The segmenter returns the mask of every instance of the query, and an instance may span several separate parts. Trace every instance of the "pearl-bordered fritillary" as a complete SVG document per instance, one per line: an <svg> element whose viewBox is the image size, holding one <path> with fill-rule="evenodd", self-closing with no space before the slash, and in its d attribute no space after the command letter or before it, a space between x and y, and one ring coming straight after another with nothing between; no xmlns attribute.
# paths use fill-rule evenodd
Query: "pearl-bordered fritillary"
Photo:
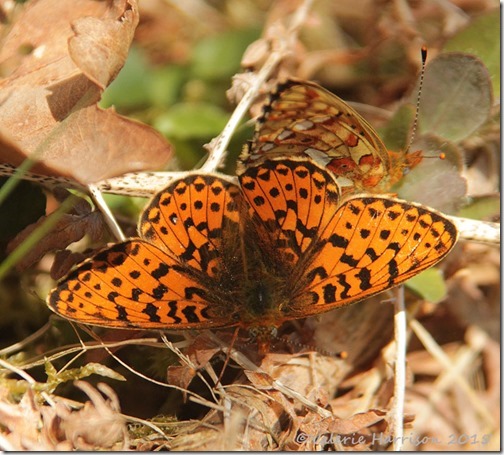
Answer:
<svg viewBox="0 0 504 455"><path fill-rule="evenodd" d="M404 170L416 166L421 160L421 152L405 153L388 151L375 130L361 115L340 98L313 82L290 79L277 85L270 95L257 122L253 140L245 146L243 163L244 167L259 163L263 160L281 157L302 156L309 158L332 172L335 176L343 194L362 192L376 193L389 191L392 185L401 179Z"/></svg>
<svg viewBox="0 0 504 455"><path fill-rule="evenodd" d="M239 186L231 178L195 173L174 181L151 200L142 214L139 224L139 237L106 248L71 272L48 296L48 307L62 316L82 323L119 328L181 329L231 327L266 330L277 327L285 321L317 314L355 302L393 287L440 261L456 243L457 232L453 223L434 210L393 198L367 195L342 199L335 177L324 168L305 158L293 157L287 159L269 159L245 168L239 176Z"/></svg>

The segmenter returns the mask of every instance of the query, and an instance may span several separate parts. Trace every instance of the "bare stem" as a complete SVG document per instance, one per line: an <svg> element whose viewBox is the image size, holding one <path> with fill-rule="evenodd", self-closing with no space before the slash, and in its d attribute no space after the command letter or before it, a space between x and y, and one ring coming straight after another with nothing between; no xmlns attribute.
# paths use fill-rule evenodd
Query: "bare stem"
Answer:
<svg viewBox="0 0 504 455"><path fill-rule="evenodd" d="M294 15L290 25L285 36L291 39L279 39L278 46L270 55L236 108L221 134L214 139L211 144L209 156L207 160L201 168L203 172L215 172L221 164L225 156L227 148L233 134L258 94L260 89L276 67L291 50L292 36L298 32L305 21L313 0L304 0Z"/></svg>

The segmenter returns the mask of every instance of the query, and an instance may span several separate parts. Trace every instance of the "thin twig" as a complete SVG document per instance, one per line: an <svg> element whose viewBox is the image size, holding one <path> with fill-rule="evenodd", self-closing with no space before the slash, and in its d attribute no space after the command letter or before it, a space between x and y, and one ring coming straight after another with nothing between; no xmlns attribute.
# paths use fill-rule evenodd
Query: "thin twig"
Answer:
<svg viewBox="0 0 504 455"><path fill-rule="evenodd" d="M396 299L394 299L394 306L395 310L394 321L395 355L394 399L392 410L393 444L393 451L402 451L404 428L403 429L406 380L406 347L407 343L406 328L406 314L404 302L405 298L404 293L404 286L400 286L396 291Z"/></svg>
<svg viewBox="0 0 504 455"><path fill-rule="evenodd" d="M483 221L464 218L451 216L445 216L455 224L460 235L460 238L467 240L498 245L500 245L500 223L487 222Z"/></svg>
<svg viewBox="0 0 504 455"><path fill-rule="evenodd" d="M410 320L409 325L430 354L439 362L446 371L437 378L436 382L437 386L435 392L429 396L429 401L434 407L441 398L441 392L445 391L454 381L460 386L473 406L485 420L490 425L495 427L495 420L482 403L466 380L462 375L462 373L468 365L474 364L475 358L479 356L484 347L486 335L482 330L480 332L482 336L468 349L461 350L458 354L454 362L449 358L426 329L416 320ZM419 424L420 416L417 416L416 423L421 428Z"/></svg>
<svg viewBox="0 0 504 455"><path fill-rule="evenodd" d="M27 350L27 345L33 342L46 333L52 326L52 322L48 321L40 328L33 333L29 335L21 341L13 344L2 349L0 349L0 357L6 357L24 349Z"/></svg>
<svg viewBox="0 0 504 455"><path fill-rule="evenodd" d="M201 172L215 172L222 163L224 157L231 138L242 119L254 101L260 89L276 67L291 50L289 45L291 40L280 39L278 43L278 48L272 52L256 76L253 82L235 109L228 122L220 135L215 138L211 143L209 156L207 160L201 168ZM305 0L298 9L297 9L286 35L290 37L297 33L302 25L305 21L313 0Z"/></svg>
<svg viewBox="0 0 504 455"><path fill-rule="evenodd" d="M100 190L94 185L88 185L89 192L96 206L101 212L104 218L106 223L110 229L112 233L118 241L124 241L126 238L120 227L118 223L104 199Z"/></svg>

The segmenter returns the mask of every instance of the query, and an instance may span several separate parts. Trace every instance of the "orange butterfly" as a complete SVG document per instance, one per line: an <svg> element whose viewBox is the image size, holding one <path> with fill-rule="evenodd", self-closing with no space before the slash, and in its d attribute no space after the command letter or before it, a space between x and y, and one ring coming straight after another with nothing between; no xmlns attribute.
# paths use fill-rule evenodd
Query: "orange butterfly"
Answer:
<svg viewBox="0 0 504 455"><path fill-rule="evenodd" d="M370 195L341 199L338 181L329 171L308 159L293 156L288 159L264 159L243 169L239 177L239 186L231 178L194 173L174 181L151 200L142 214L139 225L139 237L106 248L77 267L48 296L48 306L58 314L81 323L120 328L177 329L235 327L268 331L288 320L314 315L347 305L396 286L439 261L450 251L457 239L457 231L453 223L434 210L396 199Z"/></svg>
<svg viewBox="0 0 504 455"><path fill-rule="evenodd" d="M404 170L416 166L421 160L421 151L407 154L388 151L372 126L350 106L337 96L312 82L290 79L278 85L263 108L263 113L257 122L254 138L244 149L243 169L252 164L257 164L266 159L296 156L310 158L333 173L343 194L361 192L387 192L393 184L400 180Z"/></svg>

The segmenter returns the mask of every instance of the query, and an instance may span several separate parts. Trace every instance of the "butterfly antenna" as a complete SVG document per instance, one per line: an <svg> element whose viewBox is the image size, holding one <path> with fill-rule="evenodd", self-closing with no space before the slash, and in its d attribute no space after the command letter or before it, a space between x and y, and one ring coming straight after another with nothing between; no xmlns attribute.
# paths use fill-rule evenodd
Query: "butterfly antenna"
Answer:
<svg viewBox="0 0 504 455"><path fill-rule="evenodd" d="M427 48L424 44L421 49L421 56L422 60L421 69L419 80L419 86L417 96L414 121L413 119L412 131L408 145L406 149L405 154L407 154L411 148L412 144L414 140L418 124L421 95L424 80L425 70L427 55Z"/></svg>
<svg viewBox="0 0 504 455"><path fill-rule="evenodd" d="M282 336L283 337L277 337L277 339L286 343L287 344L299 349L306 349L315 351L322 355L338 358L343 360L349 357L346 351L335 352L326 350L315 346L302 343L291 340L286 337Z"/></svg>

